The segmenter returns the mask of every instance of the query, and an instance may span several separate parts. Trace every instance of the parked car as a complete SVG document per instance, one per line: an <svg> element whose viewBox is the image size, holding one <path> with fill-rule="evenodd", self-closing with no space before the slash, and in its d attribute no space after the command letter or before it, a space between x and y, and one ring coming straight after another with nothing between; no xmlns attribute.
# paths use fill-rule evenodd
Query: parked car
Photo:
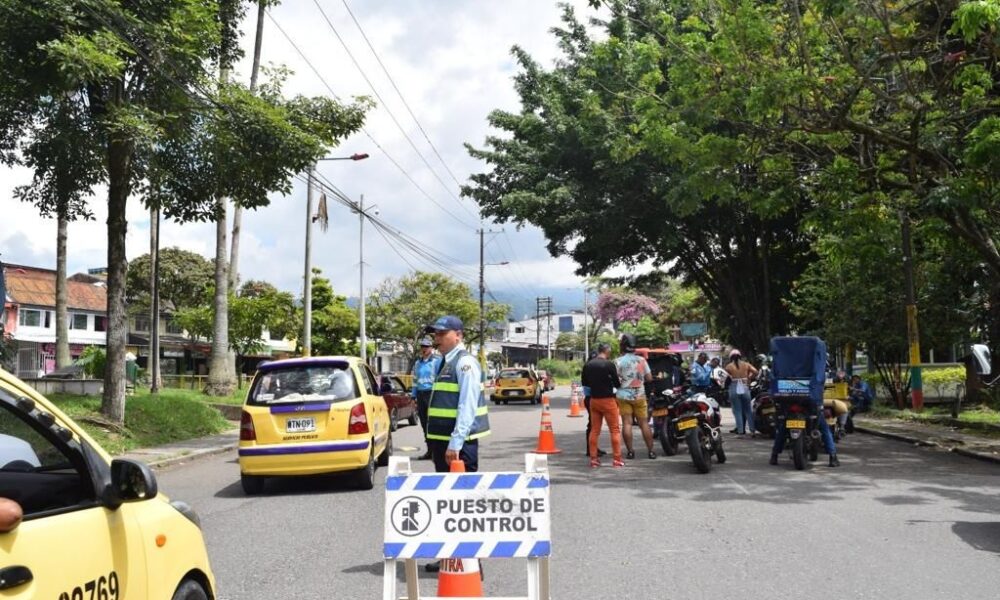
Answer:
<svg viewBox="0 0 1000 600"><path fill-rule="evenodd" d="M390 413L390 431L396 431L399 421L406 419L409 425L414 426L419 425L419 416L416 402L410 394L409 389L397 375L382 375L380 392L385 400Z"/></svg>
<svg viewBox="0 0 1000 600"><path fill-rule="evenodd" d="M263 492L266 477L308 475L353 471L355 482L360 489L373 489L376 464L386 466L392 453L389 409L386 400L379 393L378 383L371 369L356 357L335 356L290 359L264 363L259 366L243 406L238 454L242 485L246 494Z"/></svg>
<svg viewBox="0 0 1000 600"><path fill-rule="evenodd" d="M537 370L536 373L538 378L541 383L543 392L548 391L554 390L555 384L553 376L545 370Z"/></svg>
<svg viewBox="0 0 1000 600"><path fill-rule="evenodd" d="M505 405L514 400L523 400L533 404L541 403L542 386L536 373L531 368L507 368L500 371L493 391L490 397L494 404L501 403Z"/></svg>
<svg viewBox="0 0 1000 600"><path fill-rule="evenodd" d="M24 521L10 523L14 527L0 534L0 545L4 553L0 583L3 598L16 600L96 597L103 599L132 598L200 600L218 597L198 517L188 505L159 493L155 474L142 462L121 458L113 459L81 427L35 390L0 367L0 495L7 511L19 506Z"/></svg>

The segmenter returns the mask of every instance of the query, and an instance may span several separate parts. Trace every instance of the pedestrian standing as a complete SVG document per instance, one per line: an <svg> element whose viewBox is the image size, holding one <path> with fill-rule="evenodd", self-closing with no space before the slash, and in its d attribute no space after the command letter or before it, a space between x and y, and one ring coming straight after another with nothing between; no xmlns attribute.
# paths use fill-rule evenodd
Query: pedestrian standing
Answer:
<svg viewBox="0 0 1000 600"><path fill-rule="evenodd" d="M622 424L622 432L627 451L627 458L631 459L635 457L632 441L632 426L633 416L637 420L648 451L648 458L653 459L657 457L653 449L652 433L648 421L648 405L645 392L645 382L652 382L652 375L647 362L644 358L635 354L636 340L633 334L624 334L620 341L620 350L622 354L615 362L621 384L616 393Z"/></svg>
<svg viewBox="0 0 1000 600"><path fill-rule="evenodd" d="M730 353L730 361L725 368L731 379L729 390L729 396L736 424L736 433L743 436L748 430L755 436L755 428L751 404L750 381L757 373L757 369L748 361L742 359L742 355L738 349L733 349Z"/></svg>
<svg viewBox="0 0 1000 600"><path fill-rule="evenodd" d="M434 381L442 361L440 355L434 354L433 341L430 337L425 336L420 342L420 356L415 362L411 373L413 382L411 393L417 404L418 412L425 441L426 450L424 454L418 457L418 460L427 460L431 459L430 445L427 440L428 405Z"/></svg>
<svg viewBox="0 0 1000 600"><path fill-rule="evenodd" d="M708 356L704 351L698 354L696 361L691 366L691 377L692 391L696 393L708 393L710 389L712 370L708 363Z"/></svg>
<svg viewBox="0 0 1000 600"><path fill-rule="evenodd" d="M589 387L584 383L581 375L581 383L582 393L584 397L583 403L587 414L587 423L585 431L585 456L590 456L589 446L590 432L592 427L591 404L592 395ZM598 351L593 351L588 358L588 362L598 356ZM606 452L598 447L598 457L606 455Z"/></svg>
<svg viewBox="0 0 1000 600"><path fill-rule="evenodd" d="M589 389L590 400L588 411L590 422L588 426L588 451L590 458L590 467L595 468L601 466L598 444L603 420L607 422L610 434L613 458L613 467L619 468L624 466L621 450L620 416L614 390L622 386L616 365L608 359L611 348L607 343L601 343L598 347L597 355L584 366L581 376L581 383Z"/></svg>
<svg viewBox="0 0 1000 600"><path fill-rule="evenodd" d="M425 329L428 333L432 332L443 362L433 383L428 410L427 438L436 472L449 472L451 463L461 459L467 472L478 472L479 440L490 433L487 405L485 401L482 371L478 362L466 349L463 343L464 330L462 321L457 316L447 315L441 317ZM437 572L441 566L438 562L425 565L427 572Z"/></svg>

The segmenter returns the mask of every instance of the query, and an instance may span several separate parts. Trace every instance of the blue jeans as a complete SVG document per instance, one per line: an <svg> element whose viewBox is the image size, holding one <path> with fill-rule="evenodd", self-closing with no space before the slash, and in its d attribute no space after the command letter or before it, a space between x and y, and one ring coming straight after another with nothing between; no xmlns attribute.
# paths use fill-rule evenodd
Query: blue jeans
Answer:
<svg viewBox="0 0 1000 600"><path fill-rule="evenodd" d="M818 425L822 436L825 449L828 455L832 455L836 454L836 448L832 433L823 416L822 406L819 407ZM777 427L774 444L772 450L772 454L779 454L784 450L784 446L786 435L786 428L784 420L780 420Z"/></svg>
<svg viewBox="0 0 1000 600"><path fill-rule="evenodd" d="M755 428L753 412L751 406L751 397L749 393L737 394L735 390L736 386L731 384L729 392L729 397L736 423L736 428L739 434L744 434L748 428L751 432L755 432Z"/></svg>

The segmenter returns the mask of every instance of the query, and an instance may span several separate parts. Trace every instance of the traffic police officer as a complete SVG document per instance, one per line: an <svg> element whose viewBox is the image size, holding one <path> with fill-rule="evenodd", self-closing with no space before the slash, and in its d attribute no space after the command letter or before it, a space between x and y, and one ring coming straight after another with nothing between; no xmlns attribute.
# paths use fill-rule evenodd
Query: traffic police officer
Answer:
<svg viewBox="0 0 1000 600"><path fill-rule="evenodd" d="M428 407L434 381L442 361L441 357L433 353L433 340L429 337L424 337L420 342L421 356L415 361L412 371L413 386L411 392L418 406L418 412L426 444L427 438ZM419 460L431 460L430 444L428 442L426 452L417 459Z"/></svg>

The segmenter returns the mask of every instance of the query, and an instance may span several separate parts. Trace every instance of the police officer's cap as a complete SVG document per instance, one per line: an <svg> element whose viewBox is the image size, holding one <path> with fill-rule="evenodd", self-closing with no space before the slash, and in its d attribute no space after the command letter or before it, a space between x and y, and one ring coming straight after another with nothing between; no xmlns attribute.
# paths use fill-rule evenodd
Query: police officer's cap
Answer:
<svg viewBox="0 0 1000 600"><path fill-rule="evenodd" d="M464 327L462 321L457 316L451 315L446 315L437 319L433 324L429 325L425 328L425 333L431 333L450 330L459 331L463 331Z"/></svg>
<svg viewBox="0 0 1000 600"><path fill-rule="evenodd" d="M431 338L427 337L423 337L420 341L419 345L422 347L431 347L433 346L433 342Z"/></svg>

